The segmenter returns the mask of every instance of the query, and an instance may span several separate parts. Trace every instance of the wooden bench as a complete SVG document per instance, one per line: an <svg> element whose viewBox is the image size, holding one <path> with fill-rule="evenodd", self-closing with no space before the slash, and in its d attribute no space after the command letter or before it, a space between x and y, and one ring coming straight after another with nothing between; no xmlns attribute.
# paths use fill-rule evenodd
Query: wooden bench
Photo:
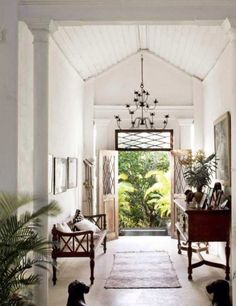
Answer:
<svg viewBox="0 0 236 306"><path fill-rule="evenodd" d="M100 231L94 233L93 231L82 231L62 232L58 230L55 223L52 230L52 235L53 247L52 251L53 267L53 276L52 281L55 286L57 279L56 275L57 267L57 258L76 257L90 257L90 280L92 285L94 282L94 268L95 264L94 260L96 251L99 247L99 246L103 245L103 250L106 254L106 233L107 235L106 226L106 214L96 214L98 215L84 216L84 217L94 223L100 230Z"/></svg>

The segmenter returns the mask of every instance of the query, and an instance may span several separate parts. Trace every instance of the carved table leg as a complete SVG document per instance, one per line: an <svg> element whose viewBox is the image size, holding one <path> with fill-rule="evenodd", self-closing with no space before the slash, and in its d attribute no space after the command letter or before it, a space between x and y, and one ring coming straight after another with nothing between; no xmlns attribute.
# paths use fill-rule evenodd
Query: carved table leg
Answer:
<svg viewBox="0 0 236 306"><path fill-rule="evenodd" d="M226 266L225 271L226 275L225 279L228 280L230 279L230 269L229 264L230 250L229 241L227 241L226 244L225 250L226 262Z"/></svg>
<svg viewBox="0 0 236 306"><path fill-rule="evenodd" d="M188 242L188 251L187 249L188 257L188 279L191 280L192 280L192 267L191 263L192 259L192 251L191 242Z"/></svg>
<svg viewBox="0 0 236 306"><path fill-rule="evenodd" d="M180 237L180 233L178 229L177 230L177 234L178 242L177 246L178 250L178 254L181 254L181 248Z"/></svg>

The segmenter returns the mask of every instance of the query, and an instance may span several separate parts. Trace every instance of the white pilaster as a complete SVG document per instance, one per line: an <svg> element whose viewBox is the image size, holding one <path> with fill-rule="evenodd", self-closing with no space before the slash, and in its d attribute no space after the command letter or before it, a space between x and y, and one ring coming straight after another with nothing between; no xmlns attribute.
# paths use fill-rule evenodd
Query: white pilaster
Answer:
<svg viewBox="0 0 236 306"><path fill-rule="evenodd" d="M193 150L196 151L200 149L203 149L204 141L204 128L203 124L204 120L203 115L203 87L202 82L194 77L192 79L193 96L194 114L194 141Z"/></svg>
<svg viewBox="0 0 236 306"><path fill-rule="evenodd" d="M231 106L231 184L232 206L232 216L231 220L232 220L231 257L231 272L233 278L232 285L233 304L236 304L236 205L235 207L236 199L236 20L230 20L226 19L223 24L224 29L226 30L229 36L230 40L231 55L232 69L232 75L234 86L233 84L232 92L234 96L233 102Z"/></svg>
<svg viewBox="0 0 236 306"><path fill-rule="evenodd" d="M84 104L84 154L84 158L85 158L89 159L94 158L94 90L95 92L94 85L94 78L92 78L85 83L84 92L85 103Z"/></svg>
<svg viewBox="0 0 236 306"><path fill-rule="evenodd" d="M179 127L180 125L179 143L179 148L182 149L193 149L193 119L178 119Z"/></svg>
<svg viewBox="0 0 236 306"><path fill-rule="evenodd" d="M48 203L48 102L49 98L48 94L49 79L48 81L49 67L49 21L43 22L36 20L35 22L31 20L28 25L33 35L34 63L34 127L33 136L34 140L33 163L33 181L34 197L41 200L40 201L36 200L34 203L35 210ZM36 269L36 273L40 275L41 280L40 285L37 286L35 290L35 303L39 306L48 306L48 276L47 272L41 269ZM47 238L48 234L48 217L43 217L41 232L42 237Z"/></svg>
<svg viewBox="0 0 236 306"><path fill-rule="evenodd" d="M84 121L83 122L83 136L84 142L83 151L84 159L88 159L93 161L94 164L96 160L95 146L95 142L94 111L94 95L95 91L94 86L94 78L92 78L86 82L84 88L84 100L85 100L83 112ZM93 206L92 208L94 213L96 210L96 179L95 166L92 169L92 174L93 196ZM85 213L88 208L88 205L86 201L85 188L83 188L83 210ZM85 181L85 175L83 171L84 178L83 176L83 181Z"/></svg>

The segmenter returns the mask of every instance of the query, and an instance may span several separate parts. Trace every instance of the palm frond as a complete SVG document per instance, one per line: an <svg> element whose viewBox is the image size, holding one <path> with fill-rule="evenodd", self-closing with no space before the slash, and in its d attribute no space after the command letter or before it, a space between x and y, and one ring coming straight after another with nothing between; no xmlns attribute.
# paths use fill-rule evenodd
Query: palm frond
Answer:
<svg viewBox="0 0 236 306"><path fill-rule="evenodd" d="M44 215L51 216L58 214L61 210L55 200L47 205L43 205L43 201L36 200L35 207L40 207L32 213L27 211L17 217L17 209L22 206L32 202L32 197L25 195L18 195L16 196L5 193L0 193L0 279L0 296L1 306L5 305L9 306L34 305L23 292L27 292L27 288L39 282L39 276L33 272L32 268L36 266L43 269L48 269L48 265L52 263L50 255L51 247L51 242L39 236L39 229L41 226L41 219Z"/></svg>
<svg viewBox="0 0 236 306"><path fill-rule="evenodd" d="M29 194L13 195L8 193L2 192L0 194L0 220L7 218L8 218L8 216L14 213L16 213L19 208L32 202L32 198Z"/></svg>

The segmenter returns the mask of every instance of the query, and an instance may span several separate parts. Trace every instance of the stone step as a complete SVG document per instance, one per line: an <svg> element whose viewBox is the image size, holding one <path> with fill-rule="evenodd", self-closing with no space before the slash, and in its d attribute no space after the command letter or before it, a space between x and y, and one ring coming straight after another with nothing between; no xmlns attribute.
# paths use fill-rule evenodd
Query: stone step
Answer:
<svg viewBox="0 0 236 306"><path fill-rule="evenodd" d="M167 236L168 234L168 232L166 228L132 228L128 229L121 229L120 232L120 236Z"/></svg>

